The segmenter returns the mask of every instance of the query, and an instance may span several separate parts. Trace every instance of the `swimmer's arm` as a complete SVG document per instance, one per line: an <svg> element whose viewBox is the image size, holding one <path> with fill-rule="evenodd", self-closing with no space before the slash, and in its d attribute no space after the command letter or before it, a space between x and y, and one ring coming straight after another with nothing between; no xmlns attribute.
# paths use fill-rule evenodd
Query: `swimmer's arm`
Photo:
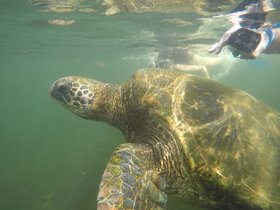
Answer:
<svg viewBox="0 0 280 210"><path fill-rule="evenodd" d="M269 39L266 32L262 32L261 35L261 41L260 43L255 50L251 53L244 53L246 52L241 53L240 58L243 59L256 59L256 57L260 55L260 54L266 50L268 43L268 39Z"/></svg>
<svg viewBox="0 0 280 210"><path fill-rule="evenodd" d="M232 28L225 32L219 42L218 42L211 46L210 47L208 50L209 53L219 54L221 52L222 48L226 46L228 43L229 38L231 35L233 33L242 27L239 25L234 25Z"/></svg>
<svg viewBox="0 0 280 210"><path fill-rule="evenodd" d="M274 28L272 29L273 35L273 39L269 47L266 48L263 53L268 54L280 54L280 28Z"/></svg>

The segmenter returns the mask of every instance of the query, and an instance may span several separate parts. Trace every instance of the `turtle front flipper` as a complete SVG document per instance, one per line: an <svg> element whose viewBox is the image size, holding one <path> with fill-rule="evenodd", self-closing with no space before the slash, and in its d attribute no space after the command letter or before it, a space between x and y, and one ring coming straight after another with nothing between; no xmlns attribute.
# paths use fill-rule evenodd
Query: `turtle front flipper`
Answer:
<svg viewBox="0 0 280 210"><path fill-rule="evenodd" d="M165 187L165 182L156 171L153 161L152 149L147 145L132 144L128 143L120 146L115 150L103 174L99 189L98 199L98 210L105 209L164 209L167 201L167 195L162 191Z"/></svg>

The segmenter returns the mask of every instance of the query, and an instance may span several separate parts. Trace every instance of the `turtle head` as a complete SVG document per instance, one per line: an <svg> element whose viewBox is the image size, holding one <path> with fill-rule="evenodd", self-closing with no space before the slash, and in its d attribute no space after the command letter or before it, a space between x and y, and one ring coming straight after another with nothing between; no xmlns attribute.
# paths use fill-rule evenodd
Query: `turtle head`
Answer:
<svg viewBox="0 0 280 210"><path fill-rule="evenodd" d="M87 119L99 120L103 120L102 117L107 114L105 108L106 101L108 105L110 99L108 95L113 92L113 85L108 84L104 83L94 80L86 78L73 76L68 76L70 77L65 77L58 80L54 82L50 89L51 96L61 104L72 112L80 117Z"/></svg>

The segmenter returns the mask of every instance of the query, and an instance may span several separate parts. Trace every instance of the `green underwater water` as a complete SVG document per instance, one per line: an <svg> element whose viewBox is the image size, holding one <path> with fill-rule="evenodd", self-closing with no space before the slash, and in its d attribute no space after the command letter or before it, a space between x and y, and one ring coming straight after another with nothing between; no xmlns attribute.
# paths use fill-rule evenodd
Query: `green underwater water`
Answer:
<svg viewBox="0 0 280 210"><path fill-rule="evenodd" d="M161 20L171 16L167 14L119 14L112 16L104 16L101 12L85 13L74 12L65 14L59 13L44 13L39 11L26 0L1 0L0 5L0 84L1 99L0 106L0 210L80 210L95 209L98 185L105 166L112 152L117 145L124 143L124 139L120 131L105 124L80 119L58 105L49 95L49 88L53 81L63 76L70 75L81 75L112 83L120 83L128 80L137 69L147 67L149 59L145 56L154 51L154 47L163 47L165 42L170 46L173 42L166 37L153 36L150 32L154 30L161 34L185 29L181 27L177 28L166 24L161 24ZM218 79L225 83L248 92L280 111L280 97L279 90L280 84L279 55L263 55L255 61L239 61L235 62L230 72ZM62 26L49 24L48 19L53 18L67 18L77 20L73 25ZM188 204L172 198L167 209L186 209ZM196 17L190 14L194 22ZM194 206L188 209L196 209Z"/></svg>

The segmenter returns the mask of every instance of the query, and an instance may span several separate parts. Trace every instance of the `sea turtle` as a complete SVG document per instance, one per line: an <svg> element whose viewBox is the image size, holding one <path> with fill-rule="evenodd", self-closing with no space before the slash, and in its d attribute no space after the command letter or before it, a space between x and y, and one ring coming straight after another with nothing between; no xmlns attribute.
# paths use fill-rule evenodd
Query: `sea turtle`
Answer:
<svg viewBox="0 0 280 210"><path fill-rule="evenodd" d="M183 72L158 69L143 69L137 71L129 81L120 85L109 84L86 78L71 76L59 79L50 87L51 96L75 114L83 118L106 122L120 129L123 133L127 143L120 145L113 153L107 165L100 184L98 199L98 209L164 209L167 201L167 195L176 194L189 201L194 201L209 209L275 210L280 208L280 114L252 96L242 91L227 86L213 80L187 74Z"/></svg>

